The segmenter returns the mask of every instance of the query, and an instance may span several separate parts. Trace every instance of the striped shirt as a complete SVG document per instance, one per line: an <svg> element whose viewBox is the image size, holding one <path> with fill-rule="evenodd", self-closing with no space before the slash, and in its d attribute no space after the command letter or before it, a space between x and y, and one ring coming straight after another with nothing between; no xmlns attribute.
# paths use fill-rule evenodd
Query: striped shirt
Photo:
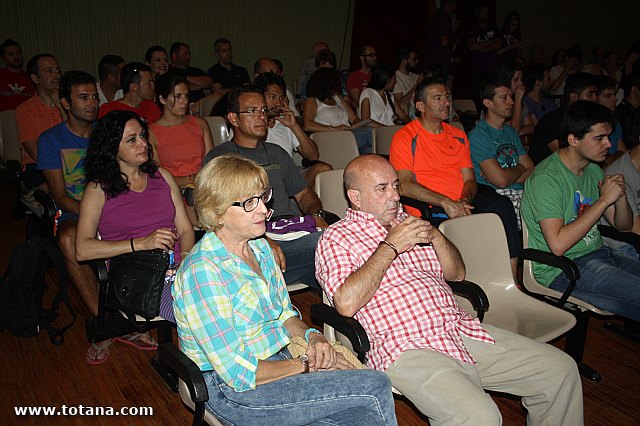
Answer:
<svg viewBox="0 0 640 426"><path fill-rule="evenodd" d="M367 332L371 346L368 356L368 365L375 369L385 371L406 350L428 348L448 355L463 362L476 363L462 342L462 335L477 340L494 344L493 339L481 326L478 320L473 318L459 306L450 288L445 282L442 269L432 246L416 246L410 250L399 255L393 262L385 274L374 297L354 315ZM334 294L343 282L366 262L387 234L387 230L369 213L349 209L344 219L329 227L319 241L316 252L316 277L332 302ZM408 216L399 209L398 219L403 220Z"/></svg>
<svg viewBox="0 0 640 426"><path fill-rule="evenodd" d="M238 257L227 250L214 232L208 232L194 247L178 269L172 294L175 301L174 308L181 350L204 371L215 370L229 386L239 392L256 388L256 373L259 360L267 359L289 343L289 338L283 324L288 318L298 315L290 301L283 277L266 240L258 239L248 243L260 266L266 282Z"/></svg>

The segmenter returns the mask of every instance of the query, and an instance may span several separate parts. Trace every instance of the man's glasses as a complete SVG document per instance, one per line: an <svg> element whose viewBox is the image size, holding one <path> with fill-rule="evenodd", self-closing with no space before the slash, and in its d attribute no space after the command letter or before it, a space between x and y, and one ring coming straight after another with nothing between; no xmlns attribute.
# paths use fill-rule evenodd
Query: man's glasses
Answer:
<svg viewBox="0 0 640 426"><path fill-rule="evenodd" d="M262 108L249 108L248 110L242 111L238 111L235 113L240 114L248 114L251 116L265 116L267 115L269 110L266 106Z"/></svg>
<svg viewBox="0 0 640 426"><path fill-rule="evenodd" d="M365 57L377 57L377 54L375 53L372 53L363 55L361 56Z"/></svg>
<svg viewBox="0 0 640 426"><path fill-rule="evenodd" d="M241 207L247 212L252 212L258 207L260 199L265 205L270 201L272 197L273 189L272 187L267 187L265 191L260 195L252 197L240 202L236 202L232 203L232 206L236 206Z"/></svg>

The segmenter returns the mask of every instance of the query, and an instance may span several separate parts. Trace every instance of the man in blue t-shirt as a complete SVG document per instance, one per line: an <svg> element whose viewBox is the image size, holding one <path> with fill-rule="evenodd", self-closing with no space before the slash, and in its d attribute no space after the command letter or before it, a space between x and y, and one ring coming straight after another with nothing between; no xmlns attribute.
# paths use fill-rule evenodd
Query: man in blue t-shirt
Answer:
<svg viewBox="0 0 640 426"><path fill-rule="evenodd" d="M469 134L470 147L475 176L477 183L493 187L499 194L507 196L511 200L518 218L518 224L520 228L520 201L522 197L524 182L534 168L534 164L526 152L517 133L512 127L505 123L512 115L514 108L514 102L512 92L506 82L501 82L495 79L490 79L483 86L481 97L482 108L485 116Z"/></svg>
<svg viewBox="0 0 640 426"><path fill-rule="evenodd" d="M62 212L58 219L57 234L59 246L63 254L67 271L72 281L78 290L83 301L93 315L97 315L98 301L98 289L94 273L89 265L81 265L76 261L75 246L75 235L81 200L86 182L84 172L84 160L94 122L98 114L99 98L95 80L90 74L80 71L69 71L62 76L59 88L60 101L68 116L67 120L42 133L38 142L38 150L37 169L42 171L55 204Z"/></svg>

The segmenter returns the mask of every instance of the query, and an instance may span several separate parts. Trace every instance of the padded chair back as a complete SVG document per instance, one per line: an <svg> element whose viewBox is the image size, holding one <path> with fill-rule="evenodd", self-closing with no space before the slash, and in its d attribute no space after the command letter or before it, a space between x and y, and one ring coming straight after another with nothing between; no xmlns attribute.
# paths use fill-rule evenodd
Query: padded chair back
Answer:
<svg viewBox="0 0 640 426"><path fill-rule="evenodd" d="M556 299L561 299L562 293L545 286L541 284L537 281L533 272L533 262L525 259L523 265L523 284L527 291L533 293L552 297ZM584 301L571 296L566 300L584 309L603 315L614 315L609 312L598 308ZM523 216L522 218L523 248L529 248L529 238L528 229Z"/></svg>
<svg viewBox="0 0 640 426"><path fill-rule="evenodd" d="M319 153L319 160L329 164L335 169L344 169L348 163L359 155L358 147L355 137L351 131L336 131L334 132L317 132L310 135L311 139L315 141L318 147Z"/></svg>
<svg viewBox="0 0 640 426"><path fill-rule="evenodd" d="M9 161L11 160L21 162L21 155L20 144L18 138L17 125L15 117L15 110L7 110L0 113L0 120L2 123L2 160Z"/></svg>
<svg viewBox="0 0 640 426"><path fill-rule="evenodd" d="M462 113L470 111L476 113L477 113L477 110L475 102L471 99L460 99L456 100L453 100L453 107L459 112L457 113Z"/></svg>
<svg viewBox="0 0 640 426"><path fill-rule="evenodd" d="M445 221L440 226L440 230L460 251L466 267L466 279L480 285L489 299L490 308L485 314L483 322L493 325L542 342L550 341L570 330L576 323L575 317L569 313L545 303L525 294L516 286L512 273L506 237L502 223L498 216L491 213L466 216Z"/></svg>
<svg viewBox="0 0 640 426"><path fill-rule="evenodd" d="M374 128L373 137L373 153L389 156L390 146L393 136L402 126L382 126Z"/></svg>
<svg viewBox="0 0 640 426"><path fill-rule="evenodd" d="M214 146L218 146L232 139L232 132L228 129L226 121L224 117L216 116L207 116L203 118L205 119L209 125L212 135Z"/></svg>
<svg viewBox="0 0 640 426"><path fill-rule="evenodd" d="M343 169L338 169L320 173L316 176L315 183L315 191L322 203L324 209L338 215L341 219L344 218L348 205L343 185Z"/></svg>

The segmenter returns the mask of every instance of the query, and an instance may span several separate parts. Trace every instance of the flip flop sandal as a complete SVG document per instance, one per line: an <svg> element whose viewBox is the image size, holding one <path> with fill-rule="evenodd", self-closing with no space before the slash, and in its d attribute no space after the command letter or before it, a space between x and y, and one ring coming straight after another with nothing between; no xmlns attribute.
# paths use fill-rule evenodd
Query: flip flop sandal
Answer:
<svg viewBox="0 0 640 426"><path fill-rule="evenodd" d="M153 351L157 350L157 344L152 337L145 333L132 333L127 335L119 337L114 338L114 340L136 348L136 349L144 351Z"/></svg>
<svg viewBox="0 0 640 426"><path fill-rule="evenodd" d="M100 346L96 343L92 343L87 352L85 356L86 362L91 365L100 365L105 363L110 357L111 353L109 348L112 342L109 340L108 342L104 343ZM92 351L95 356L89 356Z"/></svg>

